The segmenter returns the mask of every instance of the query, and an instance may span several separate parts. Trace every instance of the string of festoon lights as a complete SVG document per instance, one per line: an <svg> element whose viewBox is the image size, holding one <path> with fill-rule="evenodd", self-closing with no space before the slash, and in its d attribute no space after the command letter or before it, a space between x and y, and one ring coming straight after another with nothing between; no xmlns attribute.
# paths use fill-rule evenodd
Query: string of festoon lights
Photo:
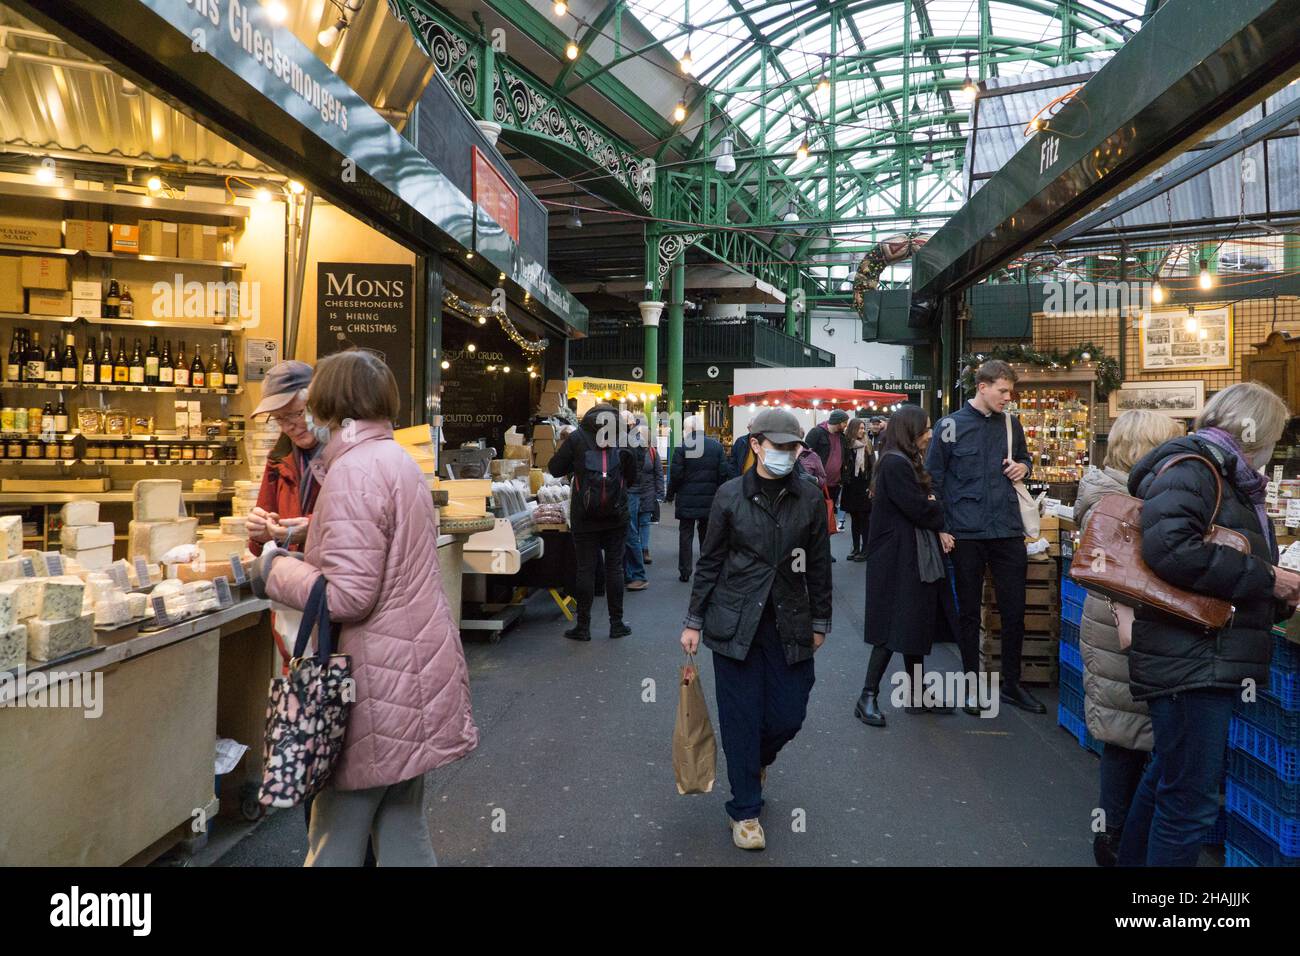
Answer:
<svg viewBox="0 0 1300 956"><path fill-rule="evenodd" d="M524 336L502 310L492 305L482 305L465 300L452 291L444 291L443 300L445 306L469 318L477 320L480 325L486 325L490 318L495 318L502 329L514 344L531 357L541 354L549 345L549 339L545 337L535 340L531 340ZM536 377L534 366L530 365L526 368L532 377ZM444 369L449 368L449 363L445 361L441 364ZM509 372L509 366L501 366L504 371ZM487 371L495 371L496 367L490 366Z"/></svg>

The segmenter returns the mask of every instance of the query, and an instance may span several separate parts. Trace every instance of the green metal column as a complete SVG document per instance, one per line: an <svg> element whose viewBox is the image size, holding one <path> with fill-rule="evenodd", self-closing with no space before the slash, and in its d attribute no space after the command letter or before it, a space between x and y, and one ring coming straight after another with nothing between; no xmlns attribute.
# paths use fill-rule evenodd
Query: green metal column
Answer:
<svg viewBox="0 0 1300 956"><path fill-rule="evenodd" d="M1282 238L1283 246L1283 269L1287 272L1293 272L1300 271L1300 234L1284 234Z"/></svg>
<svg viewBox="0 0 1300 956"><path fill-rule="evenodd" d="M644 324L644 356L643 361L644 381L659 384L658 353L659 329L657 324Z"/></svg>
<svg viewBox="0 0 1300 956"><path fill-rule="evenodd" d="M667 375L668 409L671 425L670 454L681 442L681 415L683 404L683 353L684 331L684 252L679 252L671 267L670 278L670 297L668 303L668 370Z"/></svg>
<svg viewBox="0 0 1300 956"><path fill-rule="evenodd" d="M479 119L492 120L493 112L494 78L495 72L495 53L492 44L489 40L484 39L479 50L482 58L479 76L479 88L477 92L477 108L476 113Z"/></svg>
<svg viewBox="0 0 1300 956"><path fill-rule="evenodd" d="M792 336L798 336L797 318L794 306L795 302L795 291L797 287L797 276L796 267L791 266L789 272L789 279L787 283L785 303L784 328L786 334Z"/></svg>

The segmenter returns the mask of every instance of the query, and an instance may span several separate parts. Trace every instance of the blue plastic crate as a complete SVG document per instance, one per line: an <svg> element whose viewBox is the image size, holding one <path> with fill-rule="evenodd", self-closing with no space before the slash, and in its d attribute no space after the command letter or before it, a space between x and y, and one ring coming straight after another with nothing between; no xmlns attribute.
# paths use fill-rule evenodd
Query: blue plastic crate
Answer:
<svg viewBox="0 0 1300 956"><path fill-rule="evenodd" d="M1228 813L1226 842L1261 866L1270 867L1300 867L1300 857L1293 857L1283 854L1279 848L1248 821L1235 812Z"/></svg>
<svg viewBox="0 0 1300 956"><path fill-rule="evenodd" d="M1063 599L1061 607L1061 619L1064 624L1071 624L1077 627L1081 625L1083 614L1083 604L1069 599Z"/></svg>
<svg viewBox="0 0 1300 956"><path fill-rule="evenodd" d="M1063 644L1067 644L1075 648L1079 646L1081 624L1068 621L1062 620L1060 626L1060 639Z"/></svg>
<svg viewBox="0 0 1300 956"><path fill-rule="evenodd" d="M1273 636L1273 651L1271 665L1274 669L1284 673L1293 674L1300 672L1300 645L1275 632Z"/></svg>
<svg viewBox="0 0 1300 956"><path fill-rule="evenodd" d="M1234 705L1234 714L1244 719L1275 737L1283 744L1300 743L1300 710L1290 710L1283 708L1279 699L1266 692L1261 692L1255 701L1247 702L1238 698Z"/></svg>
<svg viewBox="0 0 1300 956"><path fill-rule="evenodd" d="M1242 750L1229 748L1226 778L1243 786L1286 815L1300 818L1300 783L1285 784L1269 767Z"/></svg>
<svg viewBox="0 0 1300 956"><path fill-rule="evenodd" d="M1230 843L1225 843L1225 859L1224 866L1232 868L1255 868L1261 865L1253 859L1244 851L1236 847Z"/></svg>
<svg viewBox="0 0 1300 956"><path fill-rule="evenodd" d="M1077 645L1073 646L1062 642L1059 651L1059 660L1062 667L1068 666L1072 668L1081 675L1083 671L1084 667L1080 650Z"/></svg>
<svg viewBox="0 0 1300 956"><path fill-rule="evenodd" d="M1279 848L1283 855L1291 857L1300 857L1300 818L1286 815L1236 781L1228 780L1226 792L1228 809L1247 820Z"/></svg>
<svg viewBox="0 0 1300 956"><path fill-rule="evenodd" d="M1071 713L1080 718L1084 717L1084 699L1085 695L1081 673L1071 667L1062 665L1059 672L1059 703Z"/></svg>
<svg viewBox="0 0 1300 956"><path fill-rule="evenodd" d="M1283 745L1277 738L1259 729L1249 722L1234 715L1230 723L1229 738L1230 746L1248 753L1269 767L1283 783L1290 784L1300 782L1300 747Z"/></svg>
<svg viewBox="0 0 1300 956"><path fill-rule="evenodd" d="M1071 733L1082 747L1100 755L1102 750L1103 744L1092 737L1088 732L1083 717L1073 714L1063 704L1058 704L1058 724Z"/></svg>
<svg viewBox="0 0 1300 956"><path fill-rule="evenodd" d="M1283 707L1289 710L1300 710L1300 673L1291 673L1275 668L1270 668L1270 691L1280 702Z"/></svg>
<svg viewBox="0 0 1300 956"><path fill-rule="evenodd" d="M1071 601L1081 607L1087 594L1086 589L1074 581L1068 574L1062 575L1061 582L1061 594L1062 602Z"/></svg>

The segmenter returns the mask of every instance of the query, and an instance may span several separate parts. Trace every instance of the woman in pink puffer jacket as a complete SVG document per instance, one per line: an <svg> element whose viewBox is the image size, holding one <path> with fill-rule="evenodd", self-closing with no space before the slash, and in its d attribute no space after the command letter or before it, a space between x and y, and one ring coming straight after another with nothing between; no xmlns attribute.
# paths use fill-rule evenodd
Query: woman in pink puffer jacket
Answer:
<svg viewBox="0 0 1300 956"><path fill-rule="evenodd" d="M301 561L268 545L258 566L267 596L290 607L303 608L317 578L324 574L329 613L339 632L340 652L350 656L357 697L350 711L344 750L325 790L315 798L309 830L308 866L361 866L371 836L378 865L436 865L423 806L424 773L467 755L477 745L477 730L472 718L467 669L459 636L441 583L436 547L438 532L435 508L420 469L393 439L392 422L400 408L393 373L374 354L353 350L329 356L318 363L307 399L308 412L325 445L314 464L322 483Z"/></svg>

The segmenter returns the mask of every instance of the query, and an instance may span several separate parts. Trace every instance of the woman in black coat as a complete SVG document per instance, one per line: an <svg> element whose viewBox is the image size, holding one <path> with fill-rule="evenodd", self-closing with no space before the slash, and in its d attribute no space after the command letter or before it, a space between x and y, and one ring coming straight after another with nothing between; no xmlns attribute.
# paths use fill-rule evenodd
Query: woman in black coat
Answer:
<svg viewBox="0 0 1300 956"><path fill-rule="evenodd" d="M914 678L936 639L955 642L957 631L956 609L946 573L929 582L923 581L918 546L918 530L927 532L937 550L939 567L943 567L942 553L951 549L951 538L940 541L939 532L945 527L942 506L930 492L930 480L922 465L931 434L929 415L919 406L905 405L892 416L885 433L871 491L872 510L867 559L867 610L865 616L865 641L874 645L861 697L855 708L855 716L870 726L884 726L886 721L878 706L879 685L894 652L902 653L912 685L912 705L918 705L923 688ZM907 713L928 710L951 713L951 707L906 706Z"/></svg>
<svg viewBox="0 0 1300 956"><path fill-rule="evenodd" d="M1272 525L1265 508L1266 478L1259 471L1268 461L1290 415L1284 402L1265 386L1244 381L1214 394L1197 421L1195 434L1169 441L1147 454L1130 471L1128 490L1142 500L1142 557L1156 576L1186 590L1230 602L1235 609L1227 627L1211 634L1140 607L1136 608L1129 657L1132 698L1149 703L1153 735L1153 755L1126 817L1117 858L1120 865L1193 866L1218 815L1229 722L1245 687L1268 683L1272 624L1287 617L1300 596L1300 575L1273 566L1278 557ZM1249 545L1248 554L1204 540L1211 523L1243 534ZM1171 461L1184 453L1202 460ZM1220 485L1223 501L1214 511Z"/></svg>
<svg viewBox="0 0 1300 956"><path fill-rule="evenodd" d="M847 557L849 561L865 561L871 510L870 488L873 470L873 448L868 438L865 419L855 418L849 421L846 431L847 458L843 472L844 478L840 501L841 508L850 515L853 549Z"/></svg>

